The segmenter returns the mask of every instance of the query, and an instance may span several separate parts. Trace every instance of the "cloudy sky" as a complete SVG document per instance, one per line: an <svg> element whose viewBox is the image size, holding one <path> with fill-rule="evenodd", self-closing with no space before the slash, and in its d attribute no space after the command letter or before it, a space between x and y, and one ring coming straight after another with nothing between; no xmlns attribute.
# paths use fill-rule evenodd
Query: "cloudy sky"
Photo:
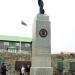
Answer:
<svg viewBox="0 0 75 75"><path fill-rule="evenodd" d="M64 51L75 52L75 0L43 0L44 2L44 6L45 12L48 16L49 15L51 23L51 39L52 53L61 53L59 52ZM39 9L38 5L37 0L0 0L0 35L8 35L19 36L28 37L32 37L32 24L33 26L35 16L39 13ZM21 21L23 20L28 26L25 26L21 25Z"/></svg>

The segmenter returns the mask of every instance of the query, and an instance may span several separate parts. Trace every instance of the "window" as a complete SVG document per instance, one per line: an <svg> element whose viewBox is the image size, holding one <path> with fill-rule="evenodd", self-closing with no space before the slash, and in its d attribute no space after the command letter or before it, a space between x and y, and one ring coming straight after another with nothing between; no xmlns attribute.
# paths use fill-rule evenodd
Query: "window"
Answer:
<svg viewBox="0 0 75 75"><path fill-rule="evenodd" d="M30 47L30 45L31 44L27 43L26 42L25 47Z"/></svg>
<svg viewBox="0 0 75 75"><path fill-rule="evenodd" d="M14 47L9 47L7 50L7 51L12 53L16 53L16 48Z"/></svg>
<svg viewBox="0 0 75 75"><path fill-rule="evenodd" d="M20 46L20 43L16 43L16 46Z"/></svg>
<svg viewBox="0 0 75 75"><path fill-rule="evenodd" d="M4 46L5 45L9 46L9 42L4 42Z"/></svg>

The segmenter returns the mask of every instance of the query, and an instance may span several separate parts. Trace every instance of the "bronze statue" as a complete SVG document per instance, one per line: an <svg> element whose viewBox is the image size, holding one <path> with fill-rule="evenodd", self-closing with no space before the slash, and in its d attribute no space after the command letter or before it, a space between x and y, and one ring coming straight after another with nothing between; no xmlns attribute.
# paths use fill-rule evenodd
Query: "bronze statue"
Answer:
<svg viewBox="0 0 75 75"><path fill-rule="evenodd" d="M43 8L44 4L42 0L38 0L38 4L40 9L40 14L44 14L45 12Z"/></svg>

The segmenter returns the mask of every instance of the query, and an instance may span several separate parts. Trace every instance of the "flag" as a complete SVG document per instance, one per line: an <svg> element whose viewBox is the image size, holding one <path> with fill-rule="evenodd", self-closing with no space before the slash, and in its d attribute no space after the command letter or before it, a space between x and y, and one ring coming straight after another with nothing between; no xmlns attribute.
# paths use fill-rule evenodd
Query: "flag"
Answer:
<svg viewBox="0 0 75 75"><path fill-rule="evenodd" d="M21 24L27 26L27 24L23 21L21 21Z"/></svg>

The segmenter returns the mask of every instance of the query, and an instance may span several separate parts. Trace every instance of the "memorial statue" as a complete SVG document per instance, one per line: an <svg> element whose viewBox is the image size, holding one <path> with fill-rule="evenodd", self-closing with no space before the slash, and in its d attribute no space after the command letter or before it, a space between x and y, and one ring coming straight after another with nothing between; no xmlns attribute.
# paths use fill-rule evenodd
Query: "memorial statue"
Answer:
<svg viewBox="0 0 75 75"><path fill-rule="evenodd" d="M38 4L40 9L40 14L44 14L44 12L45 12L43 8L44 4L42 0L38 0Z"/></svg>

